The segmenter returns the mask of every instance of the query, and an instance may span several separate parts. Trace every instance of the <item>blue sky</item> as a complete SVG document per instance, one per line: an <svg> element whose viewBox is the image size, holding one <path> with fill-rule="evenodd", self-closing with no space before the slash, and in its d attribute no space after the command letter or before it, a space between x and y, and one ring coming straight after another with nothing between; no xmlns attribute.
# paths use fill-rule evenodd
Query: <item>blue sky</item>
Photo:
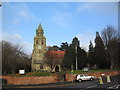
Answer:
<svg viewBox="0 0 120 90"><path fill-rule="evenodd" d="M44 34L47 40L47 46L51 46L56 45L60 46L62 42L67 42L70 44L72 40L76 35L80 41L80 46L86 50L87 52L88 48L89 42L91 39L94 44L95 34L96 30L97 31L101 32L103 28L107 26L107 25L111 25L115 28L117 29L118 25L118 9L117 2L68 2L19 2L15 2L11 3L9 2L5 2L4 4L3 2L2 13L2 35L4 40L6 40L10 41L14 43L19 43L24 49L27 53L31 53L33 48L33 43L34 37L36 33L36 29L37 29L39 24L41 23L44 30Z"/></svg>

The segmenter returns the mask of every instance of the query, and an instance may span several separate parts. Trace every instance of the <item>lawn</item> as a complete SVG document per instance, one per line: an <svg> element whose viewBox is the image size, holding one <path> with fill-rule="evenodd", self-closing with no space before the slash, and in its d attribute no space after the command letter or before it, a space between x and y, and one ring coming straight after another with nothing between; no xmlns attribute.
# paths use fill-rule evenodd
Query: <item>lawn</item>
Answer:
<svg viewBox="0 0 120 90"><path fill-rule="evenodd" d="M79 70L75 71L77 70L73 70L73 72L69 71L64 72L66 73L71 73L75 74L80 73L87 73L100 72L113 71L117 71L117 70L105 69L100 69L96 70L91 70L85 71Z"/></svg>
<svg viewBox="0 0 120 90"><path fill-rule="evenodd" d="M18 74L9 74L9 76L24 77L35 76L53 76L53 73L47 72L30 72L28 73L24 74L26 75L21 75L17 73Z"/></svg>
<svg viewBox="0 0 120 90"><path fill-rule="evenodd" d="M17 73L18 74L9 74L9 76L23 77L36 76L53 76L54 74L55 73L47 72L31 72L27 73L25 75L21 75ZM69 73L69 74L73 73L71 74L83 73L87 73L100 72L112 71L116 71L117 70L105 69L101 69L97 70L91 70L87 71L77 70L78 71L74 70L73 71L72 73L70 70L66 71L59 72L62 74Z"/></svg>

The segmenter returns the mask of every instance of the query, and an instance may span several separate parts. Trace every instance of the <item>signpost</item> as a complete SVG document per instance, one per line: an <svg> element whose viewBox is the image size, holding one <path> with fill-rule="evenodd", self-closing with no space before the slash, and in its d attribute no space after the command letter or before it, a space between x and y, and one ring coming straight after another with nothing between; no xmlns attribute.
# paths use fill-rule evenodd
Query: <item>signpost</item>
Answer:
<svg viewBox="0 0 120 90"><path fill-rule="evenodd" d="M72 84L73 82L73 65L71 65L71 69L72 79Z"/></svg>
<svg viewBox="0 0 120 90"><path fill-rule="evenodd" d="M20 75L24 75L25 74L25 70L23 69L24 70L19 70L19 73Z"/></svg>
<svg viewBox="0 0 120 90"><path fill-rule="evenodd" d="M76 46L76 72L78 70L78 66L77 59L77 44Z"/></svg>

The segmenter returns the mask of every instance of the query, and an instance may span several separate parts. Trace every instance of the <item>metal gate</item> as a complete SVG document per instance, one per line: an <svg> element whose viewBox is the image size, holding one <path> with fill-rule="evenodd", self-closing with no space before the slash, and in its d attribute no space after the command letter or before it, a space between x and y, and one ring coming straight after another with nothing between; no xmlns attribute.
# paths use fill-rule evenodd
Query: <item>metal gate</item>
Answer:
<svg viewBox="0 0 120 90"><path fill-rule="evenodd" d="M58 82L62 82L66 81L66 78L64 73L58 72L57 75L57 80Z"/></svg>

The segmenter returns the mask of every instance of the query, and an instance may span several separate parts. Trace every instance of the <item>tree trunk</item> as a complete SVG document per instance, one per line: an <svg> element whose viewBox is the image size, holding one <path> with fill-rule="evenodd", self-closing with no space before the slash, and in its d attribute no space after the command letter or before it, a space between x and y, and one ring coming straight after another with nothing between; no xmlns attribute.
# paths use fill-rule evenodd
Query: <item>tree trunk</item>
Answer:
<svg viewBox="0 0 120 90"><path fill-rule="evenodd" d="M114 65L113 58L111 58L111 69L113 70Z"/></svg>
<svg viewBox="0 0 120 90"><path fill-rule="evenodd" d="M15 70L12 70L12 74L16 73L15 72Z"/></svg>

